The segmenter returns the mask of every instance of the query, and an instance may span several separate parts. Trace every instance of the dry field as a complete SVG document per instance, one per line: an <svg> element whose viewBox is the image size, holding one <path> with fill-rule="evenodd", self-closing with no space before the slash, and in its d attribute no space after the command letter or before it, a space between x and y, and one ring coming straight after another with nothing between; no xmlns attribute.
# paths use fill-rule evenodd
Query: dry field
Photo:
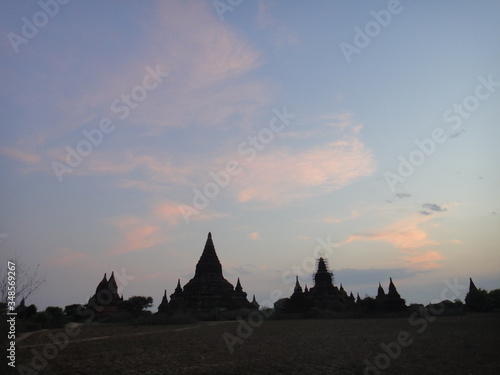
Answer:
<svg viewBox="0 0 500 375"><path fill-rule="evenodd" d="M231 354L223 338L225 331L237 337L238 322L210 322L187 325L149 326L106 326L90 325L81 327L81 332L70 340L68 344L56 353L49 351L56 346L48 345L61 330L34 333L17 344L17 365L23 365L21 373L35 374L33 367L41 368L44 364L40 358L44 350L49 357L56 355L46 362L43 374L121 374L302 374L455 374L500 374L500 314L469 314L455 317L439 317L433 322L423 318L413 319L359 319L266 321L251 332L242 332L246 337L235 343ZM390 357L381 347L381 343L389 345ZM366 369L365 358L375 365ZM398 335L403 345L392 343L398 340ZM386 370L381 371L375 366L376 363Z"/></svg>

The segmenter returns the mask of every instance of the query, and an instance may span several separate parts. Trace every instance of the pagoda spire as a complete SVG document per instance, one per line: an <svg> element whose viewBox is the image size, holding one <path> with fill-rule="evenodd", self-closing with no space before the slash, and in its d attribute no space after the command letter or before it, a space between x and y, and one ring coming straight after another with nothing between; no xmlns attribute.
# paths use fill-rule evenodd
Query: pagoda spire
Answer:
<svg viewBox="0 0 500 375"><path fill-rule="evenodd" d="M390 283L389 285L388 294L398 296L399 298L399 293L398 293L396 288L392 280L392 278L390 278Z"/></svg>
<svg viewBox="0 0 500 375"><path fill-rule="evenodd" d="M176 293L182 293L182 288L180 283L180 279L178 279L178 282L176 287L174 291Z"/></svg>
<svg viewBox="0 0 500 375"><path fill-rule="evenodd" d="M166 288L161 302L159 306L158 307L158 312L161 313L165 313L169 311L169 305L167 297L167 291Z"/></svg>
<svg viewBox="0 0 500 375"><path fill-rule="evenodd" d="M105 273L102 280L101 281L98 285L96 289L96 294L101 290L106 289L108 285L107 274Z"/></svg>
<svg viewBox="0 0 500 375"><path fill-rule="evenodd" d="M257 301L256 300L255 294L254 293L253 298L251 304L256 308L258 309L260 307Z"/></svg>
<svg viewBox="0 0 500 375"><path fill-rule="evenodd" d="M317 272L327 272L327 269L326 264L323 258L321 257L320 256L318 263L318 267Z"/></svg>
<svg viewBox="0 0 500 375"><path fill-rule="evenodd" d="M302 293L302 287L300 285L298 278L298 276L296 276L296 283L294 289L294 294L295 292Z"/></svg>
<svg viewBox="0 0 500 375"><path fill-rule="evenodd" d="M112 273L108 281L108 287L110 291L114 294L115 293L117 293L117 289L118 289L116 281L114 275L114 271L112 271Z"/></svg>
<svg viewBox="0 0 500 375"><path fill-rule="evenodd" d="M477 291L477 288L472 280L472 278L470 278L469 292L476 291Z"/></svg>
<svg viewBox="0 0 500 375"><path fill-rule="evenodd" d="M377 296L385 296L385 292L381 285L380 281L379 284Z"/></svg>
<svg viewBox="0 0 500 375"><path fill-rule="evenodd" d="M216 253L214 245L212 239L211 233L209 231L205 246L202 254L196 266L195 277L200 277L203 275L214 274L222 276L222 266Z"/></svg>
<svg viewBox="0 0 500 375"><path fill-rule="evenodd" d="M235 289L236 292L241 292L242 290L242 288L239 277L238 276L237 283Z"/></svg>

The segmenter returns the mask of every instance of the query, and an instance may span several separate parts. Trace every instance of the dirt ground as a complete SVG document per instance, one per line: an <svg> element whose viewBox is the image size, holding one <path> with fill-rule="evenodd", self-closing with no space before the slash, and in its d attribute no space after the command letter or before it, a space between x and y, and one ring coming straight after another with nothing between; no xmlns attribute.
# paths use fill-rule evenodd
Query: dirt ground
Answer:
<svg viewBox="0 0 500 375"><path fill-rule="evenodd" d="M274 374L469 374L500 374L500 314L469 314L455 317L441 317L431 320L424 317L409 319L271 320L252 323L255 327L245 326L240 322L210 322L187 325L153 326L109 326L87 325L69 331L73 336L66 343L67 334L62 330L45 331L28 336L17 344L17 374L121 374Z"/></svg>

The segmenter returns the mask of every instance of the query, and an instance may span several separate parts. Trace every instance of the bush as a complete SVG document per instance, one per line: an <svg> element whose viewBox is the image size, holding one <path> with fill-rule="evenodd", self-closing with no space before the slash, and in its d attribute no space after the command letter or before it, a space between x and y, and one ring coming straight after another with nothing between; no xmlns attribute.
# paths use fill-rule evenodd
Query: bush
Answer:
<svg viewBox="0 0 500 375"><path fill-rule="evenodd" d="M500 289L497 289L490 291L488 294L490 298L491 303L491 307L494 309L500 309Z"/></svg>
<svg viewBox="0 0 500 375"><path fill-rule="evenodd" d="M476 290L469 291L465 298L467 310L477 312L484 312L492 309L492 303L491 298L486 290L480 288Z"/></svg>

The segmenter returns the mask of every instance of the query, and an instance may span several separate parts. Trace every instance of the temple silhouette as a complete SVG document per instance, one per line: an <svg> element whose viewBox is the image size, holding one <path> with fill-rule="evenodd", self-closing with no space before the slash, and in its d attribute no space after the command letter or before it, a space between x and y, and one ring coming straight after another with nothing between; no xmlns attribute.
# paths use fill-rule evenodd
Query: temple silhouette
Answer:
<svg viewBox="0 0 500 375"><path fill-rule="evenodd" d="M325 310L340 311L355 311L369 304L360 298L358 293L356 300L352 292L348 295L341 283L339 289L333 284L334 280L333 273L328 270L327 260L320 257L317 263L317 271L313 276L314 286L308 289L306 285L303 291L297 276L293 294L288 298L279 299L275 304L275 309L284 313L304 313L314 308ZM370 308L374 310L387 311L400 311L406 309L405 300L401 298L391 278L387 295L379 282L378 293L374 304L370 304Z"/></svg>
<svg viewBox="0 0 500 375"><path fill-rule="evenodd" d="M247 298L247 293L243 290L239 277L235 287L223 277L222 265L217 255L211 233L209 233L202 253L196 265L194 276L182 288L180 278L169 300L165 289L161 302L158 307L158 314L169 314L175 312L191 312L232 311L244 309L260 309L254 295L251 303ZM328 268L328 261L320 256L317 262L317 269L313 276L314 285L309 290L306 285L303 290L297 275L295 285L292 295L288 298L283 298L277 301L274 306L276 310L285 313L305 313L314 308L323 310L344 311L368 310L373 311L401 311L406 309L405 301L398 292L391 277L387 294L379 282L376 298L368 297L361 299L358 292L356 299L351 291L348 295L341 283L339 288L334 285L334 275ZM98 285L94 295L88 299L87 306L91 308L99 315L113 315L119 313L124 298L118 295L116 282L113 271L108 281L106 274ZM471 291L476 289L471 279Z"/></svg>
<svg viewBox="0 0 500 375"><path fill-rule="evenodd" d="M120 303L123 302L123 296L120 297L118 294L118 289L116 281L114 275L113 271L108 281L105 273L103 278L97 287L94 295L89 298L87 306L94 310L96 314L103 315L113 315L119 312L120 308L119 307Z"/></svg>
<svg viewBox="0 0 500 375"><path fill-rule="evenodd" d="M222 266L216 253L211 234L209 233L204 249L195 269L195 276L182 288L179 280L173 294L170 295L170 302L167 298L167 291L165 290L162 300L158 308L158 313L167 313L171 311L210 311L216 309L221 310L258 309L259 307L254 294L252 303L248 301L246 291L244 293L239 277L235 287L223 277Z"/></svg>

